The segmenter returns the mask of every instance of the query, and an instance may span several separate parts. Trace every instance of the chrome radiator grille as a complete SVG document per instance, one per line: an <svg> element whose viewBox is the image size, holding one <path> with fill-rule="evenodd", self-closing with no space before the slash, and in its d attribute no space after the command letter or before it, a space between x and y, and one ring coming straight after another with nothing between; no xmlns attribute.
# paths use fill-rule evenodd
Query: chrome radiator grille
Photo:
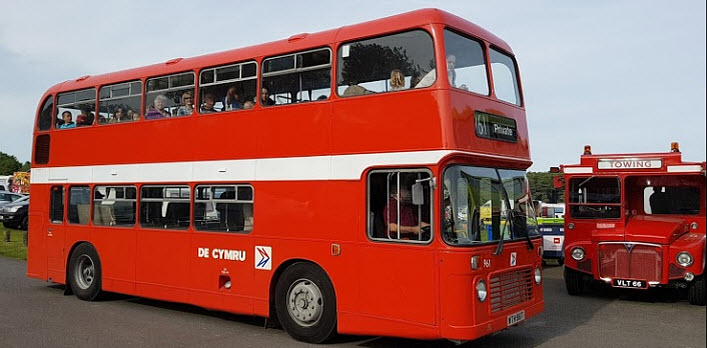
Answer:
<svg viewBox="0 0 707 348"><path fill-rule="evenodd" d="M529 267L524 269L516 269L492 275L490 279L489 289L490 287L489 296L491 313L498 312L530 300L533 298L533 272Z"/></svg>

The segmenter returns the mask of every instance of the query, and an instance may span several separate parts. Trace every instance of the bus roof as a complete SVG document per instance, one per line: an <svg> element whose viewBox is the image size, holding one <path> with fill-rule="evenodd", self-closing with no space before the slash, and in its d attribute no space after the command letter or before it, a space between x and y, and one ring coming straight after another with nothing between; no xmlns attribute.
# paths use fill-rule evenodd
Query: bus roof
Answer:
<svg viewBox="0 0 707 348"><path fill-rule="evenodd" d="M580 156L580 164L570 165L561 165L563 174L634 174L638 173L645 174L686 173L705 173L706 162L683 162L681 152L668 152L666 153L601 154L589 154Z"/></svg>
<svg viewBox="0 0 707 348"><path fill-rule="evenodd" d="M432 24L443 24L462 31L487 42L512 55L512 50L506 42L484 29L460 17L438 9L421 9L392 16L320 32L295 34L287 39L188 58L174 58L161 63L120 71L93 76L85 76L59 83L51 87L45 95L62 91L82 89L104 84L133 80L140 78L181 72L199 67L206 67L220 65L236 61L256 59L311 48L326 46L330 44L414 28Z"/></svg>

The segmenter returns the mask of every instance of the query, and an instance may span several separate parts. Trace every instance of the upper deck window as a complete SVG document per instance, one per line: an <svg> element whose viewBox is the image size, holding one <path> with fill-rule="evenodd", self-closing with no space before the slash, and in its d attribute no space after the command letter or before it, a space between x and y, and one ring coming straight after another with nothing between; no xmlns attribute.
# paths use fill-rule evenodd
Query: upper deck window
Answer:
<svg viewBox="0 0 707 348"><path fill-rule="evenodd" d="M504 101L518 105L522 104L521 103L520 93L519 89L515 63L511 57L492 48L490 51L490 55L491 65L494 82L494 89L497 98Z"/></svg>
<svg viewBox="0 0 707 348"><path fill-rule="evenodd" d="M432 39L428 33L422 30L415 30L401 33L347 43L340 46L338 55L337 94L344 97L374 93L396 91L431 86L436 81L434 52Z"/></svg>
<svg viewBox="0 0 707 348"><path fill-rule="evenodd" d="M95 113L96 90L92 88L83 90L63 93L58 94L57 101L57 111L55 123L55 128L60 129L65 129L92 125L95 120Z"/></svg>
<svg viewBox="0 0 707 348"><path fill-rule="evenodd" d="M101 87L99 91L99 124L106 124L130 122L139 120L141 107L142 85L142 81L135 81Z"/></svg>
<svg viewBox="0 0 707 348"><path fill-rule="evenodd" d="M45 101L40 112L38 120L38 127L40 131L45 131L51 129L52 119L52 112L54 101L53 96L49 96Z"/></svg>
<svg viewBox="0 0 707 348"><path fill-rule="evenodd" d="M147 107L145 115L145 119L149 120L169 117L186 116L193 113L193 101L195 85L195 78L193 72L183 73L153 78L147 80L146 101Z"/></svg>
<svg viewBox="0 0 707 348"><path fill-rule="evenodd" d="M569 185L570 189L569 196L570 213L573 218L596 219L601 219L610 218L615 219L620 217L621 211L621 191L619 179L616 177L591 177L587 178L571 178Z"/></svg>
<svg viewBox="0 0 707 348"><path fill-rule="evenodd" d="M300 102L322 100L328 99L331 93L331 52L329 48L323 48L270 58L263 60L262 87L260 101L261 105L265 106L296 103Z"/></svg>
<svg viewBox="0 0 707 348"><path fill-rule="evenodd" d="M210 68L202 70L200 74L200 96L199 100L205 103L209 103L213 102L213 105L207 105L199 112L207 113L221 111L226 111L252 108L254 100L256 96L257 72L257 65L254 61Z"/></svg>
<svg viewBox="0 0 707 348"><path fill-rule="evenodd" d="M482 46L478 41L468 38L449 30L445 30L444 34L446 51L448 77L452 87L485 95L489 95L489 88L486 65Z"/></svg>

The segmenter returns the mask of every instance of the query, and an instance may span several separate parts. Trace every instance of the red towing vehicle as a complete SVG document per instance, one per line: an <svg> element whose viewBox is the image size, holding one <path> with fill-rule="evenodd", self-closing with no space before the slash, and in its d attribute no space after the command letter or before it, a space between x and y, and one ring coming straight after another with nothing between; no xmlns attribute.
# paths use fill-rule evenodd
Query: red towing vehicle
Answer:
<svg viewBox="0 0 707 348"><path fill-rule="evenodd" d="M561 166L566 191L565 238L565 267L564 276L568 293L572 295L582 295L587 279L605 282L616 288L646 289L652 287L667 287L688 288L689 303L697 305L705 305L705 183L705 162L683 162L678 143L672 143L670 153L618 154L593 155L587 145L579 164Z"/></svg>

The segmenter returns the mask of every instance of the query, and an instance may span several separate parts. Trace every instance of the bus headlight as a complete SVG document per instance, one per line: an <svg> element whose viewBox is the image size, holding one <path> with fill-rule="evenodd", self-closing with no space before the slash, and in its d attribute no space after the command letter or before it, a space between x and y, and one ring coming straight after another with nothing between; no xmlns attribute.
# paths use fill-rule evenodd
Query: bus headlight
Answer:
<svg viewBox="0 0 707 348"><path fill-rule="evenodd" d="M676 260L679 265L683 267L688 267L692 265L693 263L693 259L692 255L688 252L683 251L677 254Z"/></svg>
<svg viewBox="0 0 707 348"><path fill-rule="evenodd" d="M535 283L539 285L541 283L542 279L542 272L540 268L538 267L536 267L535 270Z"/></svg>
<svg viewBox="0 0 707 348"><path fill-rule="evenodd" d="M487 297L487 288L486 284L484 280L479 280L479 281L476 286L477 295L478 299L482 302L484 302Z"/></svg>
<svg viewBox="0 0 707 348"><path fill-rule="evenodd" d="M571 256L574 260L579 261L583 260L585 257L586 256L585 251L583 248L579 247L574 247L571 252Z"/></svg>

